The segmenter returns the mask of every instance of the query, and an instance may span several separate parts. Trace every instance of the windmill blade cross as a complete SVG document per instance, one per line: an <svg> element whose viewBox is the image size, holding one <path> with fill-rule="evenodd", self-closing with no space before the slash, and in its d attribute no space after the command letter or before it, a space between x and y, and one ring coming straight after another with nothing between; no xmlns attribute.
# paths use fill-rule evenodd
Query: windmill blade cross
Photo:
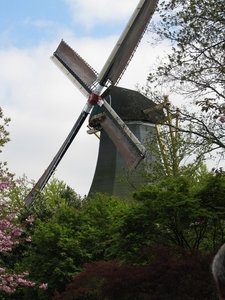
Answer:
<svg viewBox="0 0 225 300"><path fill-rule="evenodd" d="M101 84L98 84L93 93L91 89L96 83L96 73L71 47L62 40L57 49L54 53L52 59L63 72L79 89L84 95L89 95L88 102L93 105L96 105L100 98L99 96L103 87ZM114 143L126 162L130 170L136 167L139 163L144 157L146 150L140 143L135 136L130 130L127 126L105 100L103 105L107 116L101 124L101 126L107 133Z"/></svg>
<svg viewBox="0 0 225 300"><path fill-rule="evenodd" d="M130 169L135 168L145 154L145 149L134 135L107 102L102 99L100 95L102 90L109 80L112 84L116 84L124 72L140 41L155 10L158 0L141 0L126 27L99 75L71 48L62 40L52 57L53 61L63 72L78 88L88 99L86 104L68 136L49 166L25 199L26 204L29 205L35 198L39 190L43 189L49 179L69 147L94 105L99 105L104 107L105 114L105 118L100 122L102 127L108 134L124 158Z"/></svg>

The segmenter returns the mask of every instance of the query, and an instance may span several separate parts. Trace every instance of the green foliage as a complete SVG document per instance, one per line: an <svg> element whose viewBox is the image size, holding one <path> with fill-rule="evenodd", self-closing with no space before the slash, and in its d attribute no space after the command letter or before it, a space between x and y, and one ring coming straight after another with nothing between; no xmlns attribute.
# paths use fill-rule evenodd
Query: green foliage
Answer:
<svg viewBox="0 0 225 300"><path fill-rule="evenodd" d="M127 202L117 197L110 196L98 193L97 192L93 198L87 198L83 205L83 214L87 217L89 221L89 225L94 229L95 235L95 247L92 246L92 252L93 256L92 260L101 260L106 259L107 255L107 250L113 242L112 235L113 229L114 231L114 226L120 222L120 218L124 211L126 211L129 206Z"/></svg>
<svg viewBox="0 0 225 300"><path fill-rule="evenodd" d="M43 199L53 208L57 208L64 204L65 203L65 199L62 196L66 189L66 183L57 179L57 178L52 177L50 181L48 182L47 187L48 188L43 189L40 194Z"/></svg>
<svg viewBox="0 0 225 300"><path fill-rule="evenodd" d="M224 241L224 209L225 176L214 176L214 174L207 174L206 176L197 180L187 176L183 176L165 179L156 185L148 185L141 188L134 193L134 198L137 202L128 209L121 217L120 221L115 225L113 238L114 242L107 251L109 259L118 259L127 262L140 264L149 262L145 254L145 249L154 246L165 246L174 247L178 246L187 249L201 249L211 252Z"/></svg>
<svg viewBox="0 0 225 300"><path fill-rule="evenodd" d="M46 192L46 195L51 194L51 197L46 197L46 203L42 202L40 207L36 199L32 208L28 209L29 213L33 212L36 216L32 238L31 247L24 257L22 263L29 270L31 278L36 281L41 282L48 282L48 288L41 297L40 290L36 289L25 292L23 299L50 299L56 291L60 292L64 290L67 284L72 280L73 276L81 271L85 263L91 262L96 260L105 259L105 253L111 242L111 235L113 224L118 218L120 213L127 208L127 204L116 197L112 197L105 195L97 194L92 198L86 198L77 206L77 199L72 192L64 186L64 191L59 187L60 193L54 188L56 200L52 214L48 214L48 204L51 208L52 201L54 197L54 193ZM65 196L69 193L69 200L57 198L58 193ZM41 268L37 268L40 264ZM25 217L28 212L23 216Z"/></svg>
<svg viewBox="0 0 225 300"><path fill-rule="evenodd" d="M12 295L6 295L7 299L50 299L53 292L57 287L60 291L61 285L65 286L76 272L81 269L83 262L77 262L71 257L80 257L80 260L85 255L81 249L76 246L79 242L75 235L76 230L74 229L77 222L80 227L79 218L74 217L76 209L72 207L80 204L81 200L73 191L62 182L53 178L49 183L46 189L37 198L33 204L28 207L25 206L24 199L28 191L28 183L25 176L19 181L19 185L15 184L11 185L7 190L4 190L4 198L7 197L8 205L8 209L12 208L19 205L21 209L18 214L18 219L22 224L26 224L25 220L32 215L35 221L33 226L25 227L20 244L16 245L11 252L1 256L1 262L11 270L18 273L24 270L29 270L31 278L36 278L37 283L47 283L51 277L49 289L47 291L39 289L38 285L32 289L24 287L19 289ZM33 236L30 244L22 240L29 236ZM65 196L68 195L67 199L73 206L68 207ZM69 254L72 248L71 255L67 255L67 250ZM51 250L53 244L54 248L55 252ZM74 223L73 228L70 222Z"/></svg>
<svg viewBox="0 0 225 300"><path fill-rule="evenodd" d="M9 132L7 129L11 120L12 119L4 117L3 111L1 107L0 108L0 154L2 151L1 147L2 149L10 140L9 136ZM13 178L13 174L10 173L7 167L7 162L1 162L0 160L0 181L7 180L7 176L8 177L12 179Z"/></svg>
<svg viewBox="0 0 225 300"><path fill-rule="evenodd" d="M205 249L214 250L218 249L225 241L225 202L224 198L225 188L225 179L224 172L218 172L216 171L213 175L211 174L205 177L204 187L198 191L197 196L200 200L201 206L207 210L208 214L207 218L204 221L206 227L208 231L207 239L205 241ZM211 243L208 242L211 241Z"/></svg>
<svg viewBox="0 0 225 300"><path fill-rule="evenodd" d="M131 287L135 287L134 282L138 278L145 286L145 281L140 274L146 274L138 266L151 266L148 272L155 270L151 278L155 278L165 271L159 268L159 259L153 267L154 256L152 250L157 246L167 249L174 249L178 246L190 253L195 249L211 252L223 242L224 230L224 216L225 212L223 196L225 191L225 178L222 171L208 174L204 167L190 176L190 171L187 166L186 175L166 178L157 184L144 186L134 193L132 202L128 202L119 198L101 194L97 194L92 198L86 198L79 202L79 197L70 188L58 181L53 181L53 186L34 202L32 206L25 208L21 215L21 222L31 214L35 217L33 228L30 232L33 241L28 246L24 245L12 252L10 257L19 270L26 268L30 273L30 278L38 282L47 282L49 287L45 292L37 288L29 289L23 288L14 295L15 299L52 299L54 292L62 293L75 275L81 274L85 264L100 261L116 260L125 263L131 263L129 267L120 270L120 263L114 270L117 278L127 276L127 287L121 286L118 295L112 279L110 289L114 290L118 300L120 294L123 299L131 299L132 295L123 294L121 290L130 290ZM196 263L189 261L186 266L178 260L177 265L174 270L174 277L170 277L170 285L173 285L183 270L191 270ZM87 291L75 299L99 299L98 295ZM94 278L89 280L88 285L95 284L96 292L100 292ZM103 274L107 274L110 269L101 265ZM161 296L165 298L167 291L161 287ZM186 288L189 288L186 272L183 281L187 283ZM172 273L172 263L165 276ZM149 297L150 289L146 292ZM177 259L176 255L171 262ZM96 272L101 269L92 269ZM115 282L118 288L120 283ZM135 293L139 293L138 287Z"/></svg>
<svg viewBox="0 0 225 300"><path fill-rule="evenodd" d="M29 182L26 176L24 174L21 178L14 180L14 182L10 187L9 189L4 189L6 190L2 191L2 195L4 195L4 197L8 202L11 207L24 207L24 199L27 194L28 194L29 190ZM14 178L14 175L12 175L12 178Z"/></svg>
<svg viewBox="0 0 225 300"><path fill-rule="evenodd" d="M82 205L82 200L81 196L78 195L73 189L68 186L66 186L61 192L61 194L60 194L63 199L65 199L66 203L71 206L72 206L77 209L81 209Z"/></svg>
<svg viewBox="0 0 225 300"><path fill-rule="evenodd" d="M9 127L9 122L12 120L9 118L4 118L4 116L2 108L0 106L0 117L1 121L0 128L0 147L4 147L6 143L10 141L9 134L9 132L7 130L8 125ZM2 152L1 148L0 151L1 152Z"/></svg>
<svg viewBox="0 0 225 300"><path fill-rule="evenodd" d="M34 215L36 219L42 220L42 221L50 219L59 208L68 205L77 209L81 209L82 203L82 198L77 194L76 194L74 190L68 186L63 182L53 177L48 183L43 191L39 192L39 193L30 206L24 208L22 214L22 218L25 219L29 215ZM22 199L24 204L24 197L28 194L27 189Z"/></svg>
<svg viewBox="0 0 225 300"><path fill-rule="evenodd" d="M32 239L33 249L29 256L25 259L23 263L28 266L32 278L41 282L48 282L48 288L43 299L48 299L55 290L62 291L64 287L71 279L74 274L81 270L82 264L88 261L90 254L82 247L83 237L80 233L82 226L84 231L88 229L85 226L85 221L80 214L78 214L76 210L67 206L63 206L47 221L37 221ZM30 294L24 299L39 299L40 295ZM40 265L40 269L36 267Z"/></svg>

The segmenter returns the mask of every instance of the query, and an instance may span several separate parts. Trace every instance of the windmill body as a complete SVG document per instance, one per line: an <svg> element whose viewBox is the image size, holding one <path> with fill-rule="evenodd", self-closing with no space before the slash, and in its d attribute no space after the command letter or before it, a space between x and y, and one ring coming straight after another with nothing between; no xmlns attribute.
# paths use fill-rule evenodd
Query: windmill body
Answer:
<svg viewBox="0 0 225 300"><path fill-rule="evenodd" d="M109 136L121 154L129 169L131 170L135 168L145 156L146 149L125 123L124 124L122 113L121 116L113 109L110 102L105 101L106 94L101 94L105 87L109 85L115 86L121 78L137 48L140 41L157 6L158 0L140 0L130 19L105 64L99 74L92 68L71 47L62 40L52 57L52 60L83 94L88 99L83 109L68 136L48 167L25 199L25 203L28 205L32 203L38 193L39 190L43 189L46 184L53 173L83 124L88 115L94 107L101 108L101 115L97 119L98 126Z"/></svg>
<svg viewBox="0 0 225 300"><path fill-rule="evenodd" d="M131 173L128 173L128 169L126 164L123 158L118 150L112 141L106 133L102 130L100 138L99 149L95 172L91 186L88 195L90 196L98 192L116 196L125 197L129 196L132 191L137 187L143 184L143 179L138 171L140 169L145 168L145 164L141 163L137 166L136 170ZM137 122L125 122L130 129L140 141L144 145L146 140L150 138L155 134L155 128L154 124L135 121ZM129 174L129 183L124 181L128 175ZM149 159L154 160L154 156Z"/></svg>
<svg viewBox="0 0 225 300"><path fill-rule="evenodd" d="M89 193L91 195L97 192L105 193L118 196L127 197L134 188L140 186L143 182L140 172L136 171L130 173L124 160L117 148L104 130L101 130L98 157L94 176ZM142 144L145 145L147 140L151 140L154 135L155 137L155 124L160 122L163 117L163 110L152 111L150 114L146 114L142 111L153 106L157 105L152 101L138 92L129 89L113 86L106 90L103 95L105 99L112 107L126 124ZM101 109L97 107L92 110L89 121L92 125L92 120L101 114ZM151 155L145 158L145 165L141 161L137 168L138 169L143 169L146 165L146 160L150 161L154 161L154 157ZM130 184L124 182L125 176L129 176ZM96 128L99 129L100 124L95 123Z"/></svg>

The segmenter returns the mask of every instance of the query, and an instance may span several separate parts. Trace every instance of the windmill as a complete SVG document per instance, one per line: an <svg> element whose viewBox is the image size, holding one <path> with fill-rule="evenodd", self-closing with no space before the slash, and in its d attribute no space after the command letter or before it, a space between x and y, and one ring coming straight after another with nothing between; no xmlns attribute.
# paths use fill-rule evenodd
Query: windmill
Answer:
<svg viewBox="0 0 225 300"><path fill-rule="evenodd" d="M121 78L137 47L155 10L158 0L140 0L136 8L123 32L106 62L99 74L93 69L66 43L62 40L51 58L53 61L78 88L84 95L88 99L78 118L68 136L48 167L25 199L25 202L28 206L36 196L39 190L43 189L64 155L80 129L93 107L101 107L101 111L96 118L95 127L101 127L104 132L108 134L115 145L121 154L127 165L130 170L136 167L145 156L146 149L110 105L107 101L105 101L101 94L105 87L110 85L115 86Z"/></svg>

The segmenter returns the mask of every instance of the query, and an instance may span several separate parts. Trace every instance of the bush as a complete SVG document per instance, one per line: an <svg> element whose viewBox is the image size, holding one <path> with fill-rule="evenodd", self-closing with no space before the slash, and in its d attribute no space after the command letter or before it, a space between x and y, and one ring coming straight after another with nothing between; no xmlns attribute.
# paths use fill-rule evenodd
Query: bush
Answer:
<svg viewBox="0 0 225 300"><path fill-rule="evenodd" d="M161 248L154 248L145 250L150 262L145 265L141 265L121 264L117 261L108 262L104 261L87 264L84 270L79 275L75 276L73 282L68 285L66 291L60 294L55 295L54 299L61 300L89 299L106 300L143 300L147 299L154 300L198 300L214 300L218 299L215 284L211 272L210 266L213 256L199 252L189 252L183 249Z"/></svg>

